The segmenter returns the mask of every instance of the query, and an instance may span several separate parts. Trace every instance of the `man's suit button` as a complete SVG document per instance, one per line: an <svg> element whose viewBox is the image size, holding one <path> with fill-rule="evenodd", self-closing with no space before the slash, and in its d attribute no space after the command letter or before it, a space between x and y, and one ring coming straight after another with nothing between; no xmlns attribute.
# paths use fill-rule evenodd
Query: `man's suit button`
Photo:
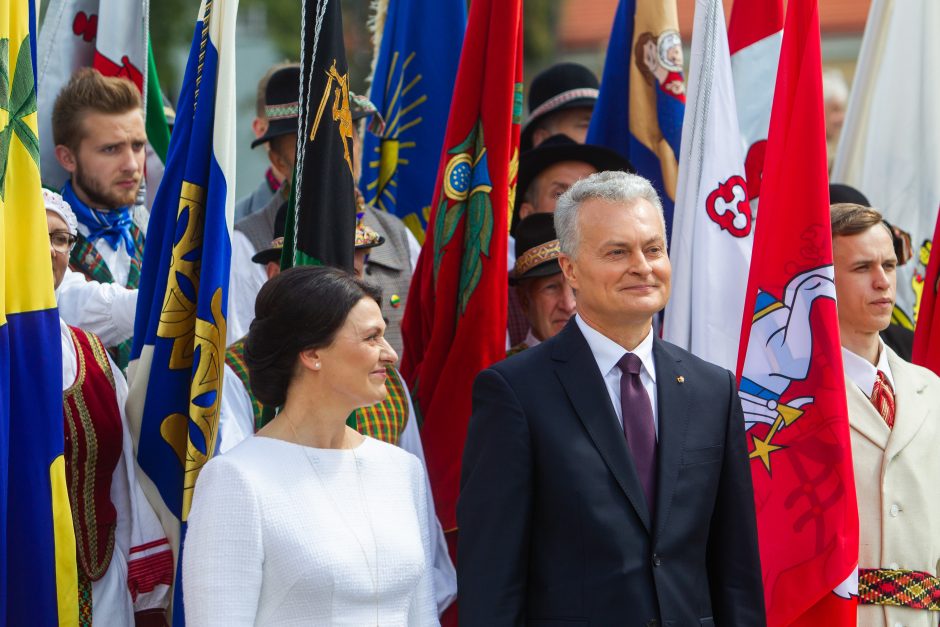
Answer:
<svg viewBox="0 0 940 627"><path fill-rule="evenodd" d="M659 567L661 564L661 560L659 556L655 554L652 557L652 563L654 567Z"/></svg>

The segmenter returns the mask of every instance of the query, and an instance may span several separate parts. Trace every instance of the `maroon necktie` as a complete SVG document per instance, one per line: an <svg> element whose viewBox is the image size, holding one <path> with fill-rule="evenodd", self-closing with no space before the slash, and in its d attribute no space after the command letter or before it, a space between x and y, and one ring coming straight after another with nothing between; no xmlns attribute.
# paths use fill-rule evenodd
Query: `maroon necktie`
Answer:
<svg viewBox="0 0 940 627"><path fill-rule="evenodd" d="M617 364L622 373L620 383L622 417L624 434L638 474L640 482L644 490L651 515L654 510L656 487L656 439L652 408L650 398L640 379L641 359L633 353L626 353Z"/></svg>
<svg viewBox="0 0 940 627"><path fill-rule="evenodd" d="M892 387L885 374L880 370L878 370L875 384L871 398L871 401L890 429L893 429L895 418L895 399Z"/></svg>

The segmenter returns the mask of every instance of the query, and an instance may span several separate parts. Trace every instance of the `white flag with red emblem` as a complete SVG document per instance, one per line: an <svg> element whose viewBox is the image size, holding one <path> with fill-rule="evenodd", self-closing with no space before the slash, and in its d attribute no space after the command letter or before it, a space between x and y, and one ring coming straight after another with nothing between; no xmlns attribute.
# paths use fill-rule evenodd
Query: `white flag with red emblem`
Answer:
<svg viewBox="0 0 940 627"><path fill-rule="evenodd" d="M696 0L689 75L671 246L673 269L673 291L664 322L664 338L707 360L733 370L736 364L753 235L753 223L747 193L724 15L721 0Z"/></svg>

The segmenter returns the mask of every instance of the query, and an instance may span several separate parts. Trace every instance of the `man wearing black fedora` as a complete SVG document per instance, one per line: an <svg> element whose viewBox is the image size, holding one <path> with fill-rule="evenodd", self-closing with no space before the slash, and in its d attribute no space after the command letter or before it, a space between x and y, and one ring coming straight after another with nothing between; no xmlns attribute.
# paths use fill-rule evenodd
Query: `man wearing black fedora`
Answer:
<svg viewBox="0 0 940 627"><path fill-rule="evenodd" d="M265 148L275 148L274 142L262 141L267 134L270 124L267 107L268 101L275 104L280 103L280 109L274 112L275 116L282 113L284 104L294 103L296 109L299 75L299 66L295 63L284 62L276 64L267 70L258 83L256 95L256 115L252 122L252 130L255 136L252 147L267 144ZM238 199L235 206L235 220L240 220L264 208L276 193L290 173L283 169L286 164L281 150L268 153L270 163L257 187L253 192ZM273 91L279 92L268 95L269 87ZM293 75L298 78L292 83ZM276 78L272 85L271 78Z"/></svg>
<svg viewBox="0 0 940 627"><path fill-rule="evenodd" d="M539 145L550 136L563 133L579 143L584 143L599 90L598 78L588 69L577 63L560 63L552 66L535 76L530 86L528 98L529 116L523 127L520 140L520 150L525 151Z"/></svg>
<svg viewBox="0 0 940 627"><path fill-rule="evenodd" d="M611 150L603 147L579 143L564 134L557 134L546 139L537 146L521 154L514 204L509 233L515 238L519 221L535 214L553 214L558 197L578 180L600 171L615 170L634 172L632 165L627 160ZM511 290L509 297L508 324L509 346L514 346L526 336L529 324L522 312L516 293Z"/></svg>
<svg viewBox="0 0 940 627"><path fill-rule="evenodd" d="M263 123L254 125L255 131L261 134L251 144L252 148L266 144L272 169L284 177L261 208L236 221L232 237L232 262L230 286L229 324L233 329L233 338L246 334L254 315L254 305L257 294L268 278L263 267L250 261L255 254L268 248L271 241L277 236L276 221L278 214L287 203L289 195L290 177L295 164L299 109L298 100L300 73L298 64L287 64L273 71L266 81L264 94ZM240 209L236 205L236 215Z"/></svg>
<svg viewBox="0 0 940 627"><path fill-rule="evenodd" d="M509 283L515 287L519 303L529 325L528 333L524 340L511 348L506 355L510 356L537 345L559 333L575 313L576 304L573 291L561 271L558 261L560 250L554 227L554 220L551 214L542 213L529 216L520 222L517 228L515 265L509 276Z"/></svg>
<svg viewBox="0 0 940 627"><path fill-rule="evenodd" d="M615 170L630 172L635 171L630 162L614 151L601 146L579 143L565 134L557 134L546 139L537 146L521 154L511 226L513 235L520 220L537 213L554 213L556 199L578 180L600 171Z"/></svg>

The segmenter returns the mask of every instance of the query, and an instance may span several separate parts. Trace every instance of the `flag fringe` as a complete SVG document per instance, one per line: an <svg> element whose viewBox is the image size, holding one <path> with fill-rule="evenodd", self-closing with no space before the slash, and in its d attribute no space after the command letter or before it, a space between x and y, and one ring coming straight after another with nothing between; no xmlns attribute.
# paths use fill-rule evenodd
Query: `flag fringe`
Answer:
<svg viewBox="0 0 940 627"><path fill-rule="evenodd" d="M371 86L375 73L377 63L380 53L388 9L388 4L389 0L372 0L369 11L369 15L367 25L372 36L373 52L369 73L366 79L366 84Z"/></svg>

